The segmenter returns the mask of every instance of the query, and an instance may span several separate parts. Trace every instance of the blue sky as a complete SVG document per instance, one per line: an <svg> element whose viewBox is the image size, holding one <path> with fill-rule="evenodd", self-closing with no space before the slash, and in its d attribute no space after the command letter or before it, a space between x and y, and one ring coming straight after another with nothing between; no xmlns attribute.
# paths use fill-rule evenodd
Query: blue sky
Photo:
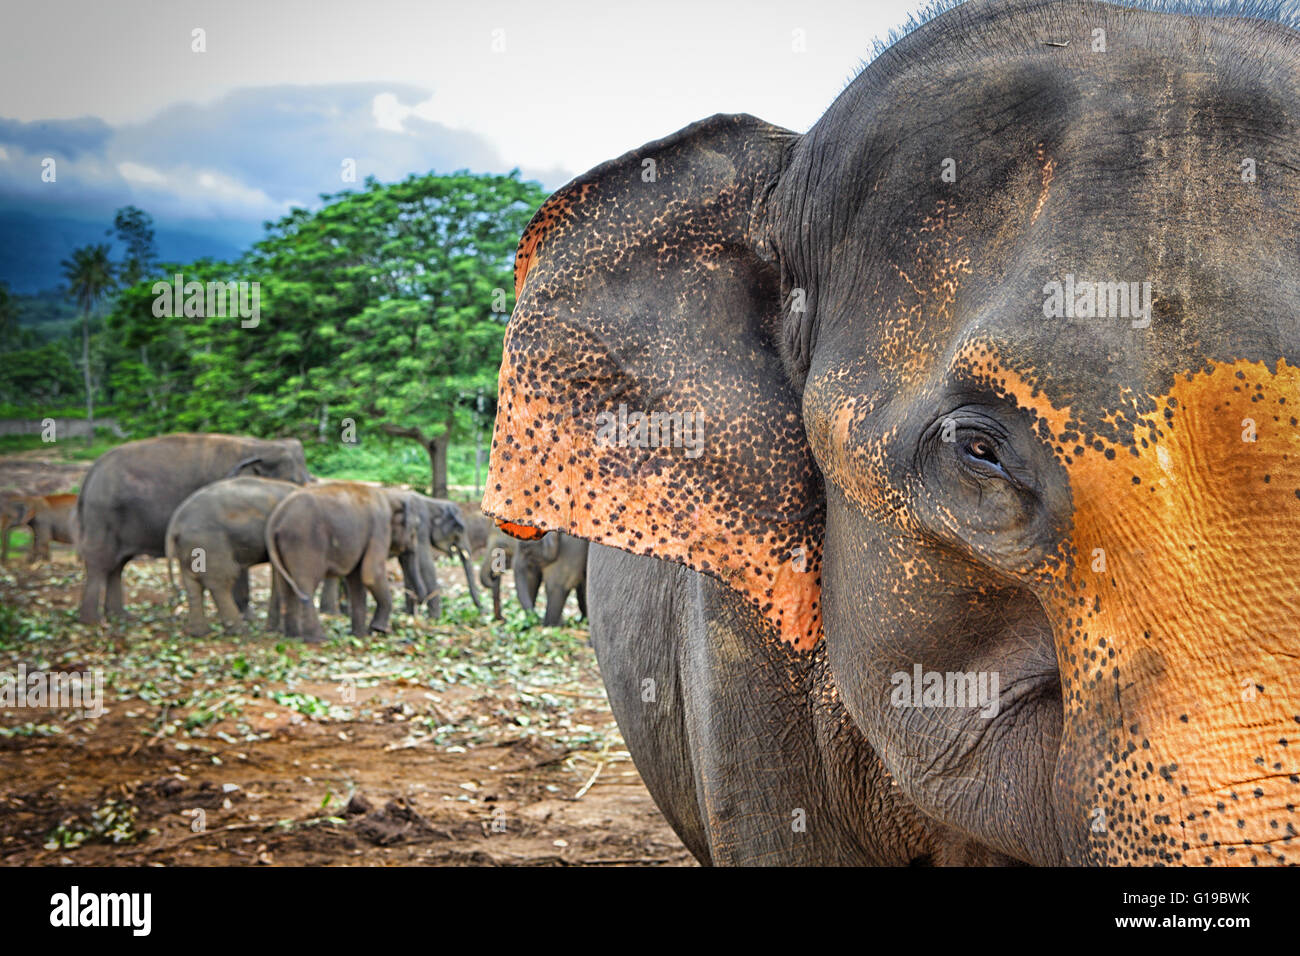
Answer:
<svg viewBox="0 0 1300 956"><path fill-rule="evenodd" d="M396 0L292 2L229 0L198 2L51 2L8 6L0 33L0 211L97 220L129 201L149 210L161 226L233 237L256 234L258 223L348 186L339 176L344 159L355 159L359 181L369 174L388 181L431 170L521 171L551 188L604 160L715 112L747 112L800 131L811 125L870 54L873 42L904 22L917 2L728 2L660 0L646 5L587 2L400 2ZM41 160L55 158L57 182L41 182ZM205 53L193 50L195 29L204 30Z"/></svg>

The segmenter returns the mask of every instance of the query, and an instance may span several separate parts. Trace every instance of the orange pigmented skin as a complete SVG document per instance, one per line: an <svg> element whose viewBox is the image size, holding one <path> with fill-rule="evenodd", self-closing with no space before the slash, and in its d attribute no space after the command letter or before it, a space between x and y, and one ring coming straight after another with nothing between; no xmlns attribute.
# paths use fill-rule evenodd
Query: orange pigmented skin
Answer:
<svg viewBox="0 0 1300 956"><path fill-rule="evenodd" d="M497 520L496 525L500 530L514 538L526 541L537 540L544 536L546 532L542 529L519 524L503 520Z"/></svg>
<svg viewBox="0 0 1300 956"><path fill-rule="evenodd" d="M1089 834L1094 862L1276 863L1288 859L1287 848L1275 842L1295 827L1293 782L1300 773L1300 752L1279 729L1295 722L1294 688L1300 685L1300 601L1293 585L1300 571L1300 430L1292 413L1300 387L1300 370L1282 361L1223 363L1177 377L1167 394L1147 397L1154 410L1133 417L1133 445L1059 440L1079 427L1067 408L1059 408L988 350L968 367L1037 418L1070 480L1074 528L1062 547L1066 560L1044 569L1036 588L1054 630L1066 722L1058 774L1080 805L1099 808L1111 825L1148 831L1153 839L1118 852L1104 830ZM1258 781L1247 788L1226 781Z"/></svg>

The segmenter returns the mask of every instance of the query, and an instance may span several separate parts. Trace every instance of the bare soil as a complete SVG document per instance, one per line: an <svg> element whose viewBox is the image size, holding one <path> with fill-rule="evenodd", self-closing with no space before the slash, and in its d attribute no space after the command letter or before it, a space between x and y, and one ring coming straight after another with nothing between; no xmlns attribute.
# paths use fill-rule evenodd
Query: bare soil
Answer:
<svg viewBox="0 0 1300 956"><path fill-rule="evenodd" d="M124 575L132 622L85 628L75 620L81 571L71 550L58 546L49 565L28 566L23 552L0 572L0 674L89 671L104 677L102 716L74 708L0 706L0 865L695 865L646 792L614 724L584 627L531 628L516 604L506 625L475 616L459 566L439 566L446 608L439 622L396 613L394 634L352 638L342 617L325 618L331 639L316 647L266 632L261 625L269 583L264 566L253 571L253 622L244 634L190 638L181 632L184 599L171 597L163 561L134 560ZM78 480L72 466L44 470L23 460L0 460L0 487L60 490Z"/></svg>

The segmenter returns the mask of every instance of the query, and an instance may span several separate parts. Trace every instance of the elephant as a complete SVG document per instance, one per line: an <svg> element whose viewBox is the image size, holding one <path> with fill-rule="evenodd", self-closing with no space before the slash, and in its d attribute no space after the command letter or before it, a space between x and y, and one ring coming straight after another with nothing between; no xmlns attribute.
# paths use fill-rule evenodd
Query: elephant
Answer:
<svg viewBox="0 0 1300 956"><path fill-rule="evenodd" d="M482 607L470 561L471 545L466 524L459 506L450 501L432 498L413 492L401 492L411 496L412 506L419 514L425 542L430 547L421 547L398 555L407 584L405 605L407 613L414 614L417 604L424 604L429 615L435 618L441 615L441 604L433 550L458 558L462 564L471 598L477 610L481 613ZM420 581L424 590L413 590L410 585L412 581Z"/></svg>
<svg viewBox="0 0 1300 956"><path fill-rule="evenodd" d="M75 545L77 536L76 507L77 495L70 493L43 496L9 495L0 506L0 561L7 562L11 531L17 527L25 526L30 527L33 539L29 554L29 563L40 559L49 560L51 541Z"/></svg>
<svg viewBox="0 0 1300 956"><path fill-rule="evenodd" d="M101 455L87 472L76 507L79 535L78 548L86 573L80 605L80 620L86 624L99 622L101 600L107 616L120 616L123 612L122 567L134 556L164 557L166 530L174 510L194 491L215 481L244 473L302 484L310 480L301 443L297 439L267 440L219 434L189 434L179 433L125 443Z"/></svg>
<svg viewBox="0 0 1300 956"><path fill-rule="evenodd" d="M492 591L494 620L502 620L500 586L500 575L507 569L513 569L517 596L525 612L534 610L538 594L544 585L546 592L546 608L543 625L549 627L561 626L563 619L563 609L571 592L576 594L581 617L588 617L586 580L588 559L588 542L559 532L550 532L535 541L513 541L498 532L489 536L488 549L480 568L480 582Z"/></svg>
<svg viewBox="0 0 1300 956"><path fill-rule="evenodd" d="M441 613L441 601L432 549L460 559L465 572L471 599L481 614L482 607L468 559L469 545L459 507L448 501L430 498L415 492L392 489L389 494L409 499L418 514L424 540L415 549L395 548L389 556L397 557L403 572L406 614L415 614L417 605L423 605L430 616L436 619ZM327 576L321 586L319 608L322 613L340 613L337 577ZM422 590L416 589L415 582L419 582Z"/></svg>
<svg viewBox="0 0 1300 956"><path fill-rule="evenodd" d="M317 643L323 639L323 630L311 597L327 575L346 578L352 635L363 636L370 631L389 632L392 603L386 564L391 552L413 551L421 546L421 512L408 495L390 494L389 490L360 483L338 481L297 489L274 508L265 526L267 552L286 603L283 615L284 633ZM376 610L367 629L365 591L375 596ZM419 594L425 593L416 563L413 580L407 583Z"/></svg>
<svg viewBox="0 0 1300 956"><path fill-rule="evenodd" d="M243 476L207 484L189 496L173 513L166 532L164 549L167 561L169 584L172 580L172 559L179 556L181 581L187 594L188 613L186 631L192 636L203 636L209 631L203 604L204 589L211 593L223 626L228 630L240 628L248 608L248 568L269 561L266 544L266 522L276 506L299 486L290 481ZM272 590L268 607L267 628L280 628L281 600L278 577L272 573Z"/></svg>
<svg viewBox="0 0 1300 956"><path fill-rule="evenodd" d="M547 200L522 235L515 261L516 303L506 331L484 511L520 539L558 530L592 541L592 639L614 712L642 778L685 844L704 864L1017 862L1036 865L1275 864L1298 860L1292 841L1300 821L1300 441L1300 243L1300 177L1300 32L1254 6L1185 14L1073 0L974 0L927 18L873 59L803 135L742 115L717 115L592 169Z"/></svg>

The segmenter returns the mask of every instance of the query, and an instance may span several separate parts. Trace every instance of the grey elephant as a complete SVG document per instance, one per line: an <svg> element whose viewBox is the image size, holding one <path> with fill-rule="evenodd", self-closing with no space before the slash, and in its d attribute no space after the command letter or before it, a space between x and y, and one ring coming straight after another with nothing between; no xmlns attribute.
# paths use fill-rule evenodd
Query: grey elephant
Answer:
<svg viewBox="0 0 1300 956"><path fill-rule="evenodd" d="M515 261L517 304L506 331L485 511L524 537L559 529L594 541L592 638L611 703L638 770L666 816L700 861L718 864L892 864L1012 860L1041 865L1282 865L1295 862L1300 806L1300 424L1295 406L1300 389L1300 20L1278 21L1291 5L979 0L940 12L874 58L805 134L742 115L712 117L590 170L545 203L524 232Z"/></svg>
<svg viewBox="0 0 1300 956"><path fill-rule="evenodd" d="M395 544L389 556L397 557L403 572L406 614L414 614L418 606L423 606L427 614L435 618L441 614L441 599L434 556L435 551L459 558L464 569L471 598L476 608L481 612L482 606L468 557L469 546L460 508L450 501L436 499L411 491L390 488L386 493L404 500L417 513L423 538L421 546L411 549ZM321 586L318 605L321 613L340 613L338 577L327 576Z"/></svg>
<svg viewBox="0 0 1300 956"><path fill-rule="evenodd" d="M285 498L270 515L266 529L267 550L287 605L282 619L285 633L318 643L324 636L320 620L311 598L328 574L347 581L352 634L362 637L370 630L388 632L393 601L387 578L387 561L391 553L417 550L422 540L420 511L407 495L390 494L389 490L355 482L332 482L299 489ZM375 597L376 609L367 629L365 591ZM424 593L417 563L413 571L415 592Z"/></svg>
<svg viewBox="0 0 1300 956"><path fill-rule="evenodd" d="M309 480L301 443L297 439L267 440L217 434L175 434L126 443L100 456L86 475L76 507L79 535L78 549L86 571L79 616L83 623L99 622L101 602L105 613L112 616L123 614L122 569L133 556L164 557L166 528L176 507L196 490L214 481L243 474L287 480L301 484Z"/></svg>
<svg viewBox="0 0 1300 956"><path fill-rule="evenodd" d="M240 627L248 607L248 568L269 561L266 545L266 527L269 516L276 506L300 486L288 481L244 476L210 483L189 496L174 512L165 535L165 548L170 582L173 558L179 558L180 577L187 596L188 610L186 632L197 637L209 632L202 601L205 588L212 596L222 623L228 630ZM278 575L272 574L272 588L266 625L273 630L280 627L281 599Z"/></svg>
<svg viewBox="0 0 1300 956"><path fill-rule="evenodd" d="M517 597L525 611L534 610L538 594L544 586L546 593L546 609L542 625L552 627L562 624L564 607L570 593L575 593L581 616L587 617L587 593L586 580L589 542L560 532L550 532L537 541L521 541L512 539L496 530L489 535L486 552L480 567L480 582L492 592L494 619L503 620L500 579L505 570L513 569Z"/></svg>
<svg viewBox="0 0 1300 956"><path fill-rule="evenodd" d="M459 506L450 501L433 498L413 492L405 492L412 496L412 506L419 513L423 535L428 546L398 554L406 582L406 611L413 614L418 605L425 605L428 615L437 618L441 612L441 600L433 552L437 551L457 558L462 564L471 598L477 610L481 613L482 607L470 561L471 546L467 526ZM409 584L414 581L420 582L424 591L413 590Z"/></svg>

